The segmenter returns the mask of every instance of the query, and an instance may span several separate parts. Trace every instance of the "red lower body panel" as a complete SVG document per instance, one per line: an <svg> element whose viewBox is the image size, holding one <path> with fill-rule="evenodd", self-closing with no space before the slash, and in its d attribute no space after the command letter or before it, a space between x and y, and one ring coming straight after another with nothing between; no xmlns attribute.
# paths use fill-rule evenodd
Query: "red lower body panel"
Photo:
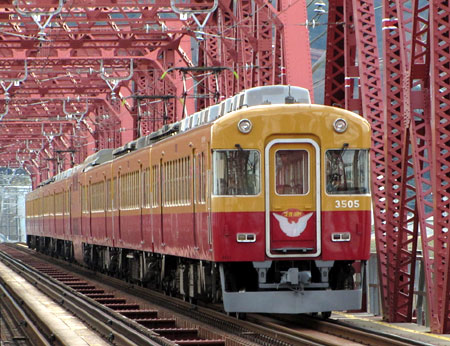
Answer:
<svg viewBox="0 0 450 346"><path fill-rule="evenodd" d="M264 261L269 259L265 253L265 212L259 212L251 213L245 212L235 213L213 213L213 231L214 257L215 261ZM370 211L334 211L321 213L321 255L313 259L328 260L360 260L369 258L371 223ZM256 242L237 242L237 233L254 233ZM346 233L350 233L350 241L332 241L332 233Z"/></svg>
<svg viewBox="0 0 450 346"><path fill-rule="evenodd" d="M72 230L64 230L63 234L70 235L77 243L83 241L105 246L113 246L205 260L210 260L219 262L236 261L264 261L270 259L266 256L265 217L265 212L236 212L232 213L211 213L212 226L208 227L208 213L189 214L173 214L165 215L163 219L159 214L150 214L122 215L119 222L119 217L96 217L91 220L75 218L65 224L72 226ZM370 250L371 220L370 211L330 211L321 213L321 256L310 259L331 260L363 260L368 259ZM55 227L50 220L38 221L29 220L30 235L40 235L48 237L55 237ZM238 233L250 234L254 235L254 241L238 242ZM336 240L332 235L346 233L351 237L347 240ZM41 226L44 234L39 234Z"/></svg>

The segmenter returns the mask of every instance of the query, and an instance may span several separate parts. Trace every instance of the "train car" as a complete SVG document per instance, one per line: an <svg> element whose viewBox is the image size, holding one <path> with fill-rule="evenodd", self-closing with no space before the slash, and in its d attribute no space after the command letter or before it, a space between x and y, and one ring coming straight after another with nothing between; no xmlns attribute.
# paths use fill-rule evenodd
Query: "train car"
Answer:
<svg viewBox="0 0 450 346"><path fill-rule="evenodd" d="M70 193L70 201L76 207L70 214L73 259L97 269L192 300L222 301L226 312L298 313L323 312L327 315L331 310L351 310L361 308L362 294L361 284L355 284L355 268L361 268L370 255L371 201L369 183L370 125L361 116L339 108L311 104L308 91L303 88L279 85L253 88L153 133L114 150L110 159L97 162L98 156L91 157L73 174L66 177L67 181L78 182L80 193ZM36 247L37 239L59 237L60 233L43 224L42 231L36 230L42 216L39 211L33 211L27 219L29 227L28 240L30 247ZM34 210L55 183L49 183L30 193L26 203Z"/></svg>

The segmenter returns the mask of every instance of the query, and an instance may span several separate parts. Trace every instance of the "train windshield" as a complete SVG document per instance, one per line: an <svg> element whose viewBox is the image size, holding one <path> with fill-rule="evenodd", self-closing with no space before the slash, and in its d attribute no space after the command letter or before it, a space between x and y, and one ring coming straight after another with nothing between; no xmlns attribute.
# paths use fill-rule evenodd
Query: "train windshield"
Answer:
<svg viewBox="0 0 450 346"><path fill-rule="evenodd" d="M308 193L309 189L309 161L308 152L305 150L278 150L276 153L276 193L280 195L303 195Z"/></svg>
<svg viewBox="0 0 450 346"><path fill-rule="evenodd" d="M327 150L325 157L326 181L326 192L329 194L365 194L369 193L369 169L368 150L339 149L335 150Z"/></svg>
<svg viewBox="0 0 450 346"><path fill-rule="evenodd" d="M260 153L256 150L247 150L239 149L237 150L218 150L213 152L214 188L214 195L256 195L260 193Z"/></svg>

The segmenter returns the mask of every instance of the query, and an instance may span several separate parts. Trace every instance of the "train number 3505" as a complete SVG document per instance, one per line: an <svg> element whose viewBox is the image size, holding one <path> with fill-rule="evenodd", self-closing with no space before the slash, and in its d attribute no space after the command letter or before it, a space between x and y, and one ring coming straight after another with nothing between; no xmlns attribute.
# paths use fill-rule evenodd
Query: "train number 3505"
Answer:
<svg viewBox="0 0 450 346"><path fill-rule="evenodd" d="M335 208L359 208L360 206L360 201L358 200L335 200Z"/></svg>

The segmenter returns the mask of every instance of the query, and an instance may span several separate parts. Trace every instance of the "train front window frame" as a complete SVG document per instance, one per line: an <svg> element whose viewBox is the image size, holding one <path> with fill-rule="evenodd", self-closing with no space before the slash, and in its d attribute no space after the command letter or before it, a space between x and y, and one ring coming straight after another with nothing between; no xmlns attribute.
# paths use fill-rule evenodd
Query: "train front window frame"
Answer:
<svg viewBox="0 0 450 346"><path fill-rule="evenodd" d="M369 178L370 174L369 165L369 149L347 149L330 149L325 152L325 187L327 195L365 195L370 193L369 184Z"/></svg>
<svg viewBox="0 0 450 346"><path fill-rule="evenodd" d="M213 151L213 194L216 196L255 196L260 194L261 190L261 156L259 150L249 149L221 149Z"/></svg>

